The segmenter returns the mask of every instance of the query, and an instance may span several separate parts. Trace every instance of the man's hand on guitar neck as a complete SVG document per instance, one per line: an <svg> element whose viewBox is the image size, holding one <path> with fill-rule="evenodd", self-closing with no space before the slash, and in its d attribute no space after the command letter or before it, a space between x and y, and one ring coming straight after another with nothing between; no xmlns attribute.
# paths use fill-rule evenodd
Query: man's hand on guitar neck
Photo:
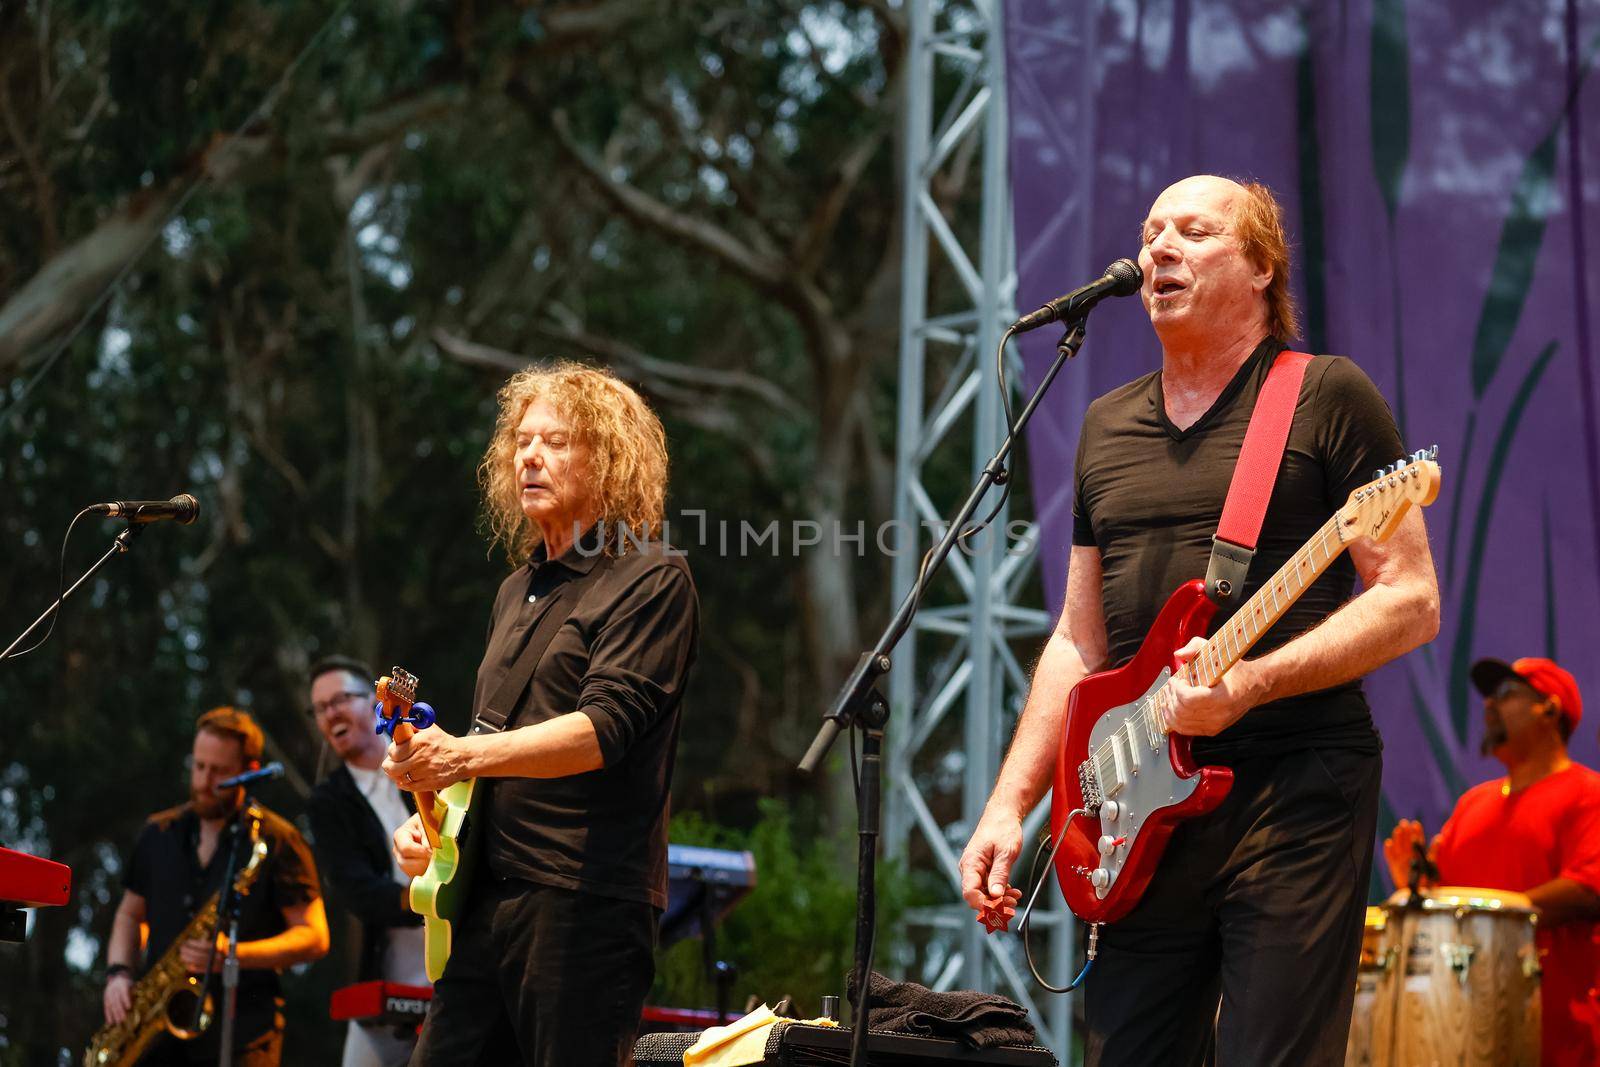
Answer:
<svg viewBox="0 0 1600 1067"><path fill-rule="evenodd" d="M1214 736L1234 723L1253 707L1263 702L1267 686L1252 661L1239 661L1212 687L1190 685L1176 672L1167 686L1174 699L1164 707L1163 717L1169 731L1192 736ZM1205 645L1203 638L1195 637L1174 654L1179 663L1188 663Z"/></svg>
<svg viewBox="0 0 1600 1067"><path fill-rule="evenodd" d="M438 792L472 775L467 766L466 739L452 735L436 725L427 729L417 731L405 740L391 743L382 766L383 771L402 789L415 792Z"/></svg>
<svg viewBox="0 0 1600 1067"><path fill-rule="evenodd" d="M414 813L392 836L392 847L400 869L409 877L418 877L426 873L432 854L432 850L424 833L420 814Z"/></svg>

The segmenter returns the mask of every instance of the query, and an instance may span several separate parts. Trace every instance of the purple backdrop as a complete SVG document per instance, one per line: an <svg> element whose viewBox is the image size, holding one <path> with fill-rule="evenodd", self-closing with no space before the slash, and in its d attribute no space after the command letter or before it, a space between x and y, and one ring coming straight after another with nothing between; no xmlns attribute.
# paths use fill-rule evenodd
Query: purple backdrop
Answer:
<svg viewBox="0 0 1600 1067"><path fill-rule="evenodd" d="M1183 175L1206 172L1257 178L1276 189L1287 213L1308 350L1351 355L1389 398L1410 449L1439 444L1445 488L1426 516L1443 594L1443 628L1435 642L1371 677L1367 686L1386 745L1384 832L1398 815L1421 817L1432 833L1466 786L1497 774L1499 765L1478 755L1482 709L1464 674L1476 656L1551 655L1573 672L1595 706L1573 740L1575 758L1596 766L1599 715L1600 469L1592 315L1600 305L1600 233L1600 78L1588 76L1600 49L1600 3L1364 0L1348 3L1102 1L1094 8L1094 63L1086 70L1071 46L1084 0L1013 0L1005 6L1020 309L1035 307L1137 249L1137 228L1156 193ZM1059 604L1070 531L1070 465L1082 410L1091 397L1159 366L1159 347L1136 300L1118 300L1097 309L1082 357L1066 370L1030 432L1036 495L1045 525L1044 575L1051 604ZM1036 379L1053 355L1054 335L1042 330L1025 339L1024 360ZM1086 238L1090 271L1069 252Z"/></svg>

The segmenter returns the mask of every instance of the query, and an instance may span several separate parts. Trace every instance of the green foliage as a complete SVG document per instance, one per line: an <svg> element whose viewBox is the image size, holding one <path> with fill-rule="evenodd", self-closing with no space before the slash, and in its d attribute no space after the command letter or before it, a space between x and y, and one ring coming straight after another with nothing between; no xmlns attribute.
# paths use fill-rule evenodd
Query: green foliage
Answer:
<svg viewBox="0 0 1600 1067"><path fill-rule="evenodd" d="M0 311L28 284L145 211L163 212L276 84L284 95L246 134L242 160L208 175L99 311L68 285L38 298L87 328L32 386L52 339L9 352L0 328L0 592L18 626L55 596L61 531L84 502L196 492L204 514L192 528L152 530L70 603L50 644L0 673L0 836L75 868L73 905L40 912L28 946L0 949L0 1063L52 1062L98 1023L99 971L124 854L146 814L183 799L182 765L196 712L223 701L249 705L302 786L328 758L304 710L306 663L335 649L415 670L447 727L464 726L492 593L506 570L479 537L474 471L492 422L494 389L520 361L569 355L611 365L637 383L664 416L674 466L668 512L705 511L710 545L688 544L701 598L704 640L687 702L675 805L742 820L762 794L793 800L817 789L788 772L815 725L817 694L843 677L819 643L807 562L789 548L720 559L717 530L811 516L820 497L838 501L846 522L880 519L893 410L899 214L894 183L896 9L837 3L527 5L506 0L453 4L71 0L0 8L6 55L0 92L17 121L0 127ZM554 135L554 111L567 111L580 148L690 224L720 227L738 246L767 247L787 268L780 282L757 284L705 250L622 212ZM285 1062L330 1063L341 1036L321 1010L333 975L325 962L286 982L295 1021ZM802 867L806 907L790 921L835 935L849 960L851 873ZM887 603L884 567L869 559L837 585L866 629ZM115 529L93 520L75 533L65 567L74 574L99 554ZM263 799L293 817L304 801L293 784ZM766 393L704 384L709 374L759 381ZM439 339L456 337L492 354L474 361ZM844 155L865 159L855 183L841 186ZM822 58L805 42L801 21L828 41ZM847 223L815 225L824 201ZM791 879L774 856L769 892Z"/></svg>
<svg viewBox="0 0 1600 1067"><path fill-rule="evenodd" d="M775 800L762 800L759 820L749 831L720 826L692 812L674 816L669 837L676 843L753 852L756 864L758 885L716 929L716 955L739 968L729 1007L737 1014L751 996L772 1005L785 995L793 996L797 1012L807 1018L819 1013L821 995L843 995L845 976L853 964L857 873L854 864L841 865L840 856L854 856L854 835L803 834L785 804ZM716 990L704 975L702 942L694 938L659 952L651 1003L679 1007L713 1007ZM912 881L901 865L880 860L878 867L878 939L874 967L884 969L900 919L913 897Z"/></svg>

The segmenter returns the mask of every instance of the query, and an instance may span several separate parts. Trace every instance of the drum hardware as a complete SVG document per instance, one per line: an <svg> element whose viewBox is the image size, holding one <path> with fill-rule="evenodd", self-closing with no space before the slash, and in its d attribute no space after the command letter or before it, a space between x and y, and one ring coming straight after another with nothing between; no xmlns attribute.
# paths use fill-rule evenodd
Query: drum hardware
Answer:
<svg viewBox="0 0 1600 1067"><path fill-rule="evenodd" d="M1440 944L1439 950L1464 990L1467 985L1472 960L1476 950L1474 946L1462 943L1446 942Z"/></svg>

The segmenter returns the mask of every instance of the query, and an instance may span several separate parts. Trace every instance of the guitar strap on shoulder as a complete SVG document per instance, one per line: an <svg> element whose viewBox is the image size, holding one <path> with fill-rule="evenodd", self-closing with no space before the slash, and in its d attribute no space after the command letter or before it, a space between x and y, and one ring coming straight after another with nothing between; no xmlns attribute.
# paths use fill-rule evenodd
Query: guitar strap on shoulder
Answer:
<svg viewBox="0 0 1600 1067"><path fill-rule="evenodd" d="M1206 578L1206 593L1220 607L1232 606L1241 596L1282 460L1306 368L1312 357L1305 353L1286 350L1278 354L1259 393L1232 478L1213 545Z"/></svg>
<svg viewBox="0 0 1600 1067"><path fill-rule="evenodd" d="M578 608L610 567L612 557L603 554L589 573L564 584L548 595L554 601L542 614L519 655L483 708L475 717L470 734L499 733L505 730L516 709L517 702L528 685L557 630Z"/></svg>

